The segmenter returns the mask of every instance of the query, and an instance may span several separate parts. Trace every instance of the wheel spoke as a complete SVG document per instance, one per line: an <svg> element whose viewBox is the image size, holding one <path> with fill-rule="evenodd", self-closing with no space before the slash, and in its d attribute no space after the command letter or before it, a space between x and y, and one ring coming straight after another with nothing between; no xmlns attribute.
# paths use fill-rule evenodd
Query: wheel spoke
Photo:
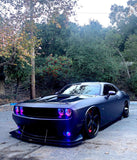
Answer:
<svg viewBox="0 0 137 160"><path fill-rule="evenodd" d="M93 117L93 121L97 120L99 116L97 114Z"/></svg>
<svg viewBox="0 0 137 160"><path fill-rule="evenodd" d="M93 119L94 116L94 112L92 111L91 110L90 114Z"/></svg>
<svg viewBox="0 0 137 160"><path fill-rule="evenodd" d="M99 121L99 115L97 114L98 113L93 110L90 110L87 114L87 115L86 119L87 117L86 122L88 132L92 138L92 135L93 137L95 133L96 135L98 131Z"/></svg>
<svg viewBox="0 0 137 160"><path fill-rule="evenodd" d="M94 129L97 128L97 123L95 122L93 122L93 127Z"/></svg>
<svg viewBox="0 0 137 160"><path fill-rule="evenodd" d="M90 113L89 114L88 112L88 117L91 121L92 117Z"/></svg>
<svg viewBox="0 0 137 160"><path fill-rule="evenodd" d="M88 124L88 128L90 128L92 124L92 120L90 120Z"/></svg>

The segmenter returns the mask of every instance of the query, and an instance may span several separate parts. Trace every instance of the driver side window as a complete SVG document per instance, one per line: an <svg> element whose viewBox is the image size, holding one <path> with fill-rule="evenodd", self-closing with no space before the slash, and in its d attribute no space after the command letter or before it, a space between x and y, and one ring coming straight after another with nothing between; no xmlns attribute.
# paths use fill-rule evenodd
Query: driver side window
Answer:
<svg viewBox="0 0 137 160"><path fill-rule="evenodd" d="M113 91L117 92L117 89L114 87L110 85L104 85L103 95L108 95L109 91Z"/></svg>

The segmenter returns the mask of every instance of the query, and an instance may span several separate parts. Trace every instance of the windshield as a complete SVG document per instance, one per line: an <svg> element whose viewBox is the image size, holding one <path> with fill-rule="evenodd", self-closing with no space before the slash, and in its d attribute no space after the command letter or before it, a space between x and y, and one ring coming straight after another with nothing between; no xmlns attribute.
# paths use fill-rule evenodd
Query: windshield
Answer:
<svg viewBox="0 0 137 160"><path fill-rule="evenodd" d="M63 90L61 94L65 94L78 95L100 95L100 92L101 88L100 84L74 84L76 85L72 85L67 88L64 90Z"/></svg>

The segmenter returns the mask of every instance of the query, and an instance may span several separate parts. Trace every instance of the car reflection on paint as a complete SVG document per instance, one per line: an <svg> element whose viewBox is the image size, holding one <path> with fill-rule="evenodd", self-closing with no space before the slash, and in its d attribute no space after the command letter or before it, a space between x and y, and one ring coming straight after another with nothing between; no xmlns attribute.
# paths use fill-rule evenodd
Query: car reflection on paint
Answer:
<svg viewBox="0 0 137 160"><path fill-rule="evenodd" d="M14 120L18 127L18 129L14 131L10 132L12 136L23 140L47 144L54 144L66 146L72 146L78 144L82 142L83 138L92 138L96 136L100 128L105 126L117 120L122 117L128 117L129 113L129 96L123 91L121 91L115 86L113 84L101 82L82 82L84 83L79 83L68 85L54 95L44 97L24 102L19 103L14 106L13 114L12 115Z"/></svg>

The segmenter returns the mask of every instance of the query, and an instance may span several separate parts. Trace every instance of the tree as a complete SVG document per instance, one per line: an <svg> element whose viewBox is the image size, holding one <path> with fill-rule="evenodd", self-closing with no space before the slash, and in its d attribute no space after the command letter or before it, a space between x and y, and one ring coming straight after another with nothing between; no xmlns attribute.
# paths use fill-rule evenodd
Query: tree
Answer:
<svg viewBox="0 0 137 160"><path fill-rule="evenodd" d="M73 32L70 34L72 34L69 40L70 45L67 50L67 55L71 57L72 57L73 65L73 74L75 81L108 81L108 82L112 81L116 81L117 74L118 70L116 63L116 59L112 57L110 49L105 45L105 40L104 42L106 32L101 26L98 22L92 21L91 21L89 25L81 27L77 27L77 32Z"/></svg>
<svg viewBox="0 0 137 160"><path fill-rule="evenodd" d="M115 4L111 6L111 12L109 16L111 24L114 25L119 26L124 23L125 25L128 24L131 16L136 17L137 17L137 0L129 0L127 3L127 7L119 6Z"/></svg>
<svg viewBox="0 0 137 160"><path fill-rule="evenodd" d="M4 66L0 67L0 95L5 95L5 84L4 86L5 78L4 71L4 67L2 67Z"/></svg>
<svg viewBox="0 0 137 160"><path fill-rule="evenodd" d="M20 19L20 24L24 24L25 20L29 21L30 37L30 38L32 41L32 45L30 50L31 60L32 69L31 76L31 98L35 98L35 40L35 34L34 22L39 20L40 17L47 21L50 19L55 17L61 13L62 13L68 16L72 14L73 12L73 8L76 4L76 0L59 0L61 1L55 0L51 0L53 1L47 0L13 0L9 1L5 0L1 0L1 6L3 6L3 3L11 5L13 8L13 9L10 13L10 18L13 19L13 23L15 24L19 23L18 19L19 21ZM14 14L12 13L13 11L14 9Z"/></svg>
<svg viewBox="0 0 137 160"><path fill-rule="evenodd" d="M111 6L111 12L109 16L111 24L113 25L117 25L122 21L124 21L127 16L128 9L126 9L122 6L117 6L119 5L115 4Z"/></svg>
<svg viewBox="0 0 137 160"><path fill-rule="evenodd" d="M137 82L136 84L137 80L137 34L132 34L134 35L130 35L125 44L124 56L126 60L129 64L130 65L130 69L131 79L129 80L129 84L131 85L129 85L132 91L137 95Z"/></svg>
<svg viewBox="0 0 137 160"><path fill-rule="evenodd" d="M131 34L125 43L124 57L126 58L126 61L131 62L137 62L137 34L133 34L132 36Z"/></svg>
<svg viewBox="0 0 137 160"><path fill-rule="evenodd" d="M128 78L130 78L130 74L129 69L124 56L122 52L123 52L122 44L123 42L123 38L119 32L116 31L118 30L112 30L108 32L107 33L105 38L106 46L109 48L111 48L111 54L115 57L119 57L120 63L123 64L124 67L127 74Z"/></svg>
<svg viewBox="0 0 137 160"><path fill-rule="evenodd" d="M122 42L120 46L118 46L118 51L120 51L119 53L124 61L123 61L127 69L128 78L127 80L129 88L137 95L137 87L136 82L137 74L136 69L137 71L136 63L137 65L137 51L136 53L137 48L136 45L137 47L137 0L128 0L127 5L128 6L124 8L123 6L113 5L111 8L111 12L110 17L112 24L115 24L116 26L116 33L120 35L122 39Z"/></svg>
<svg viewBox="0 0 137 160"><path fill-rule="evenodd" d="M36 75L37 83L40 89L41 88L47 90L48 90L48 87L51 91L51 89L58 90L68 83L70 83L70 81L72 73L72 62L71 58L67 58L69 57L62 55L64 56L55 55L54 57L51 53L49 56L43 58L43 65L42 63L38 63L38 58L36 61L37 68L36 71ZM42 62L41 59L40 62Z"/></svg>
<svg viewBox="0 0 137 160"><path fill-rule="evenodd" d="M129 0L127 3L129 7L129 16L134 15L137 17L137 0Z"/></svg>
<svg viewBox="0 0 137 160"><path fill-rule="evenodd" d="M1 24L0 27L0 72L1 76L0 83L0 93L3 94L5 93L4 88L4 82L5 78L4 73L4 69L7 65L11 65L12 67L10 68L13 68L17 66L16 60L20 61L21 66L23 67L24 65L24 63L28 65L30 64L29 62L30 56L28 52L29 43L31 43L25 38L27 37L26 33L22 32L18 33L15 32L13 26L9 25L11 24L7 22L8 23ZM15 73L14 71L13 74Z"/></svg>
<svg viewBox="0 0 137 160"><path fill-rule="evenodd" d="M43 23L41 24L37 24L38 34L39 39L41 39L40 49L39 52L42 53L42 57L50 55L51 53L55 55L55 54L60 55L64 55L66 54L66 50L68 45L68 39L70 36L70 28L68 19L65 15L61 14L53 20L51 21L47 24Z"/></svg>

